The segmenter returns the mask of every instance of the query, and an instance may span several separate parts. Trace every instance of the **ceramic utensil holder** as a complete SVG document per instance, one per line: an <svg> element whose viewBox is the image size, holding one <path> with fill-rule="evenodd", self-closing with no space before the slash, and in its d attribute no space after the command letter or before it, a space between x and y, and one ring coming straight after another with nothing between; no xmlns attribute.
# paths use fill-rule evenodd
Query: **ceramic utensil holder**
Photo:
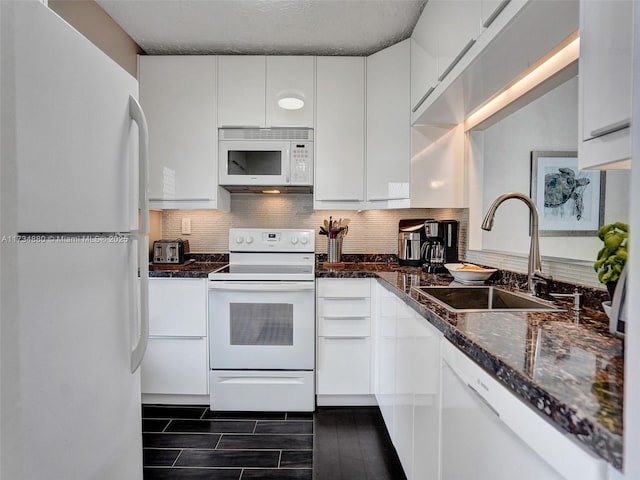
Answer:
<svg viewBox="0 0 640 480"><path fill-rule="evenodd" d="M341 261L342 246L342 242L343 238L341 236L336 238L328 238L327 251L328 256L327 257L327 261L330 263L336 263Z"/></svg>

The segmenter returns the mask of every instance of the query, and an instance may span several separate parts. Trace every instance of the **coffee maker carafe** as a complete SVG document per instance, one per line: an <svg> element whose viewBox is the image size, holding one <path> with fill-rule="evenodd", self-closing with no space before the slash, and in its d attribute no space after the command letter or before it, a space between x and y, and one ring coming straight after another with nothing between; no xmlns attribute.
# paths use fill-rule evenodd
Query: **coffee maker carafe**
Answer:
<svg viewBox="0 0 640 480"><path fill-rule="evenodd" d="M445 271L445 263L458 263L458 222L455 220L447 220L439 221L427 220L424 224L425 242L423 249L425 262L423 266L424 270L430 273Z"/></svg>

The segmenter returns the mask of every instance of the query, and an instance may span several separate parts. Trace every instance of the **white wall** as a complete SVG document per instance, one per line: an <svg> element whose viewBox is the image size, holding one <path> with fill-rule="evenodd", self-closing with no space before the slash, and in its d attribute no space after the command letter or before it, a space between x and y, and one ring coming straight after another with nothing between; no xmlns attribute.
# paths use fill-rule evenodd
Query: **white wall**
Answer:
<svg viewBox="0 0 640 480"><path fill-rule="evenodd" d="M470 185L470 223L469 242L470 248L527 254L529 247L529 215L527 207L520 201L507 201L498 210L492 232L485 232L476 227L480 225L482 215L499 194L512 191L530 194L530 151L576 151L578 135L578 79L574 78L488 128L482 133L474 132L469 143L469 162L477 171L475 181L482 184L479 192L478 185ZM540 237L540 255L589 261L594 261L600 247L598 237ZM629 217L628 208L629 174L624 172L607 172L605 210L604 223L616 221L628 222ZM481 212L477 203L482 198Z"/></svg>

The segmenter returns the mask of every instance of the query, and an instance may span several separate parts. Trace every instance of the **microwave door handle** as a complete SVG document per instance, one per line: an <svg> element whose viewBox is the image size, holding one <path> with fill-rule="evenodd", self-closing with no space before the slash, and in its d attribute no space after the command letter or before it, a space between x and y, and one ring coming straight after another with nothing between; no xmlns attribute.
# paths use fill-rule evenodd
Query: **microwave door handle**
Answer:
<svg viewBox="0 0 640 480"><path fill-rule="evenodd" d="M285 184L289 184L290 183L291 173L291 164L292 166L291 157L292 151L291 144L288 144L285 150L283 162L286 162L286 165L283 165L283 166L285 173Z"/></svg>

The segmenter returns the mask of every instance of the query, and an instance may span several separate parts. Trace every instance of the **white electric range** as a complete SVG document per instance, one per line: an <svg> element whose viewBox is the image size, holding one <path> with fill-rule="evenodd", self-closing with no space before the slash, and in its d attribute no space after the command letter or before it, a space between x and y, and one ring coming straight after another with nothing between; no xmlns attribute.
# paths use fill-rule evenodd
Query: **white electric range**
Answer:
<svg viewBox="0 0 640 480"><path fill-rule="evenodd" d="M315 407L314 375L315 355L315 235L313 229L229 229L230 262L227 266L209 274L210 404L212 410L227 411L313 411Z"/></svg>

